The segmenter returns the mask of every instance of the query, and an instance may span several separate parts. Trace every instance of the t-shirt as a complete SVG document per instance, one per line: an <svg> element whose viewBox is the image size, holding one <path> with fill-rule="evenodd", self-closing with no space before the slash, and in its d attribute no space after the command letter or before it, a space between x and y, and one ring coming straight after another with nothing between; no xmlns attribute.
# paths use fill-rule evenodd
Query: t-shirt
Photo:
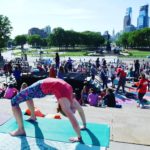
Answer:
<svg viewBox="0 0 150 150"><path fill-rule="evenodd" d="M148 85L148 82L150 82L146 79L141 79L139 82L139 87L138 92L141 93L146 93Z"/></svg>
<svg viewBox="0 0 150 150"><path fill-rule="evenodd" d="M125 78L126 76L126 72L121 68L117 68L117 75L118 73L120 78Z"/></svg>
<svg viewBox="0 0 150 150"><path fill-rule="evenodd" d="M54 68L50 68L49 76L53 78L56 78L56 73Z"/></svg>
<svg viewBox="0 0 150 150"><path fill-rule="evenodd" d="M88 96L88 101L91 106L97 106L98 100L98 94L96 94L90 93Z"/></svg>
<svg viewBox="0 0 150 150"><path fill-rule="evenodd" d="M72 94L73 90L71 85L64 81L64 80L56 78L46 78L46 80L45 78L41 84L41 89L43 93L47 95L50 94L54 94L56 97L58 101L61 98L65 97L72 101Z"/></svg>
<svg viewBox="0 0 150 150"><path fill-rule="evenodd" d="M107 105L109 107L115 107L116 106L116 102L114 93L110 93L112 94L108 94L104 97L104 101L105 105Z"/></svg>

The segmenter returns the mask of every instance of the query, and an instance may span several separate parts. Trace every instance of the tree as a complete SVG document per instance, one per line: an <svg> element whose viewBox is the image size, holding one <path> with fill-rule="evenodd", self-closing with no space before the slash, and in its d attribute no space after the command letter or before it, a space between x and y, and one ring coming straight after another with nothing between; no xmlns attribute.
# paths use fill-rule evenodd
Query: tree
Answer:
<svg viewBox="0 0 150 150"><path fill-rule="evenodd" d="M41 46L43 47L47 47L48 45L47 38L43 38L42 40L41 38Z"/></svg>
<svg viewBox="0 0 150 150"><path fill-rule="evenodd" d="M130 47L132 48L136 48L141 47L139 46L144 44L142 44L143 42L143 38L140 34L140 30L135 30L137 31L130 32L128 38L128 42Z"/></svg>
<svg viewBox="0 0 150 150"><path fill-rule="evenodd" d="M41 47L42 41L41 37L39 37L41 36L36 34L34 35L29 36L28 41L28 43L32 45L32 47L37 47L35 48L40 47Z"/></svg>
<svg viewBox="0 0 150 150"><path fill-rule="evenodd" d="M119 38L117 42L118 43L122 45L126 48L129 46L132 48L141 48L139 49L143 48L145 49L150 48L150 28L146 28L138 30L131 32L126 32L122 34Z"/></svg>
<svg viewBox="0 0 150 150"><path fill-rule="evenodd" d="M103 44L104 44L105 40L101 35L99 32L96 32L86 31L81 33L82 35L82 43L87 46L90 47L94 47L92 48L96 49Z"/></svg>
<svg viewBox="0 0 150 150"><path fill-rule="evenodd" d="M2 48L6 46L7 42L9 39L12 28L12 27L8 18L8 17L1 15L0 16L0 54L1 56L1 52Z"/></svg>
<svg viewBox="0 0 150 150"><path fill-rule="evenodd" d="M53 28L53 32L50 36L49 43L52 45L60 47L59 48L59 49L65 45L64 38L65 40L65 32L63 28L59 27L54 29Z"/></svg>
<svg viewBox="0 0 150 150"><path fill-rule="evenodd" d="M128 48L129 44L128 40L130 33L128 32L123 33L119 38L118 41L120 41L120 44L124 46L126 48Z"/></svg>
<svg viewBox="0 0 150 150"><path fill-rule="evenodd" d="M25 35L19 35L15 37L15 41L16 45L20 45L22 50L24 49L24 44L26 44L27 40L27 36Z"/></svg>
<svg viewBox="0 0 150 150"><path fill-rule="evenodd" d="M60 28L55 28L52 33L52 35L51 33L48 39L48 45L51 46L58 46L59 48L59 49L63 47L66 47L64 48L68 49L68 47L73 47L71 48L75 49L75 46L82 45L84 45L90 48L97 49L97 48L105 43L105 39L104 38L101 34L102 33L89 31L82 32L78 32L71 30L67 30L65 31L64 29Z"/></svg>
<svg viewBox="0 0 150 150"><path fill-rule="evenodd" d="M141 30L140 35L143 40L143 44L142 42L143 45L141 46L148 47L150 48L150 28L143 28L145 29Z"/></svg>
<svg viewBox="0 0 150 150"><path fill-rule="evenodd" d="M75 31L71 30L67 30L66 32L65 30L65 35L64 42L67 49L69 45L70 46L74 49L76 44L77 44L77 33Z"/></svg>

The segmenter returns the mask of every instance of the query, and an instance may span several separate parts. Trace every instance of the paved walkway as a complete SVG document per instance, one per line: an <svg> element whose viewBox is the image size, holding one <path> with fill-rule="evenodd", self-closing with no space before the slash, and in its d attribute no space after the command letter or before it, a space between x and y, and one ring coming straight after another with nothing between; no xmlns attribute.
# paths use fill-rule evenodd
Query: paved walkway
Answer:
<svg viewBox="0 0 150 150"><path fill-rule="evenodd" d="M110 125L111 129L111 134L110 139L111 141L109 150L121 150L119 149L126 150L126 149L131 150L135 149L138 150L149 150L150 148L150 109L141 109L137 108L135 104L125 104L122 109L112 108L103 108L87 106L83 107L84 110L86 115L87 121L88 122L101 123L105 123ZM56 106L55 97L51 96L44 97L46 98L34 100L35 104L36 107L40 108L41 111L45 114L55 114L56 112ZM10 101L5 99L0 99L0 107L1 105L0 113L4 114L4 116L6 112L12 114L10 105ZM26 104L24 103L20 105L23 110L27 109L26 108ZM76 114L78 118L79 118L78 114Z"/></svg>
<svg viewBox="0 0 150 150"><path fill-rule="evenodd" d="M85 112L86 116L88 122L101 123L105 123L110 125L111 129L111 134L110 139L111 141L109 150L127 150L125 149L132 150L149 150L150 148L150 109L141 109L137 108L135 103L131 104L127 104L125 106L124 104L122 109L112 108L99 108L87 106L83 108ZM35 100L35 106L41 109L41 110L44 114L48 114L48 113L52 114L56 113L56 102L54 101L55 97L47 97L43 99ZM0 113L5 115L5 113L7 113L12 114L12 113L9 100L1 99L0 100ZM22 109L26 109L26 104L21 104ZM7 144L5 148L6 149L1 149L1 143L0 144L0 150L3 150L8 149ZM5 80L5 78L1 77L0 76L0 81ZM67 146L66 150L70 148L68 147ZM0 137L0 142L1 142L1 138ZM79 118L78 113L77 116ZM13 140L13 137L9 137L12 138ZM28 143L31 144L33 143Z"/></svg>

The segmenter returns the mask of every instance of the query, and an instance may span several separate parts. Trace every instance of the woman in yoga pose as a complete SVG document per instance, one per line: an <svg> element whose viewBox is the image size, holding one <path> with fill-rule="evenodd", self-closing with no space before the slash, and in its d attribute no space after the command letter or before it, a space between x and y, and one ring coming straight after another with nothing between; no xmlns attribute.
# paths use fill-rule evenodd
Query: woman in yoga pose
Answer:
<svg viewBox="0 0 150 150"><path fill-rule="evenodd" d="M9 133L13 136L17 136L26 135L25 129L24 129L22 113L19 104L22 102L29 101L33 99L34 98L41 98L47 95L53 94L54 96L55 94L59 106L58 111L63 112L69 119L77 135L77 137L74 137L70 138L70 141L75 142L81 141L82 138L81 135L80 129L86 129L86 121L84 112L82 108L76 99L75 99L71 85L66 82L63 80L55 78L45 78L47 79L40 80L30 86L29 86L21 91L14 97L11 100L12 110L16 120L18 124L18 129ZM31 112L31 116L28 120L36 121L36 117L34 113L34 107L33 103L28 103L31 105L29 106L28 106ZM75 111L76 110L78 111L82 121L83 122L83 126L80 128L80 127L74 115Z"/></svg>

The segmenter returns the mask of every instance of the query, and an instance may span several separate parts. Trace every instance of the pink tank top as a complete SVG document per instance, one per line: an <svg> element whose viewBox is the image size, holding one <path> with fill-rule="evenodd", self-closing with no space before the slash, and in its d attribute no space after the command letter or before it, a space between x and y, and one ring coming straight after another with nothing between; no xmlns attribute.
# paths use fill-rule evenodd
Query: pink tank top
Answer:
<svg viewBox="0 0 150 150"><path fill-rule="evenodd" d="M42 85L41 83L41 88L42 92L46 95L52 94L56 96L57 100L59 100L59 99L64 97L70 100L71 102L72 100L72 92L73 94L72 86L63 80L62 79L54 78L49 78L51 77L44 79Z"/></svg>

